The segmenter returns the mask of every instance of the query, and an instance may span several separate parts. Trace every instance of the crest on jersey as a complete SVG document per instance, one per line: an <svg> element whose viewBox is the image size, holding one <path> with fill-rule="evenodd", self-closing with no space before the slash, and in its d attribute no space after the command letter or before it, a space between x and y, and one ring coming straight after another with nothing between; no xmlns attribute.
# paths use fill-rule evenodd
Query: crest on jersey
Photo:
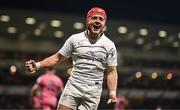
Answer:
<svg viewBox="0 0 180 110"><path fill-rule="evenodd" d="M115 49L112 48L110 51L110 55L109 53L110 57L113 57L115 54Z"/></svg>

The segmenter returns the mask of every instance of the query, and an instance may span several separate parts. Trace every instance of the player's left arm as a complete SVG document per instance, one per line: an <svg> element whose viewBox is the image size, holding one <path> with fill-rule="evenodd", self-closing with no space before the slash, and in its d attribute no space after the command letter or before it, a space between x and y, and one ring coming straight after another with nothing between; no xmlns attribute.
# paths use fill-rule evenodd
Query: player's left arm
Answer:
<svg viewBox="0 0 180 110"><path fill-rule="evenodd" d="M116 101L116 96L117 84L118 78L116 66L109 66L106 68L107 80L107 84L109 91L109 99L107 103L109 104L110 103L115 103Z"/></svg>

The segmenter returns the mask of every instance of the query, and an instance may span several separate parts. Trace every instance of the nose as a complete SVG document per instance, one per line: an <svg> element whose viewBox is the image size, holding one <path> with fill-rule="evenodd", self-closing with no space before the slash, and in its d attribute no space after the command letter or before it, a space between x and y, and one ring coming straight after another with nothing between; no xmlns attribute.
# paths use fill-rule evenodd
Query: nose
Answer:
<svg viewBox="0 0 180 110"><path fill-rule="evenodd" d="M98 17L95 21L96 24L100 24L101 22L101 21Z"/></svg>
<svg viewBox="0 0 180 110"><path fill-rule="evenodd" d="M95 25L98 26L102 25L101 24L100 21L95 21Z"/></svg>

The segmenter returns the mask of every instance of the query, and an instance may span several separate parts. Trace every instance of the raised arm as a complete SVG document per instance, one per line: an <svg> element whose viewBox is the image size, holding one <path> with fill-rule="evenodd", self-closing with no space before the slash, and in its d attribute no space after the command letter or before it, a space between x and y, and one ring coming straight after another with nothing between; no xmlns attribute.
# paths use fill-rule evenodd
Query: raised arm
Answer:
<svg viewBox="0 0 180 110"><path fill-rule="evenodd" d="M118 78L116 66L108 66L107 69L106 74L107 72L107 84L109 91L109 99L107 103L109 104L110 103L115 103L116 101L116 96L117 82Z"/></svg>
<svg viewBox="0 0 180 110"><path fill-rule="evenodd" d="M50 67L54 66L59 63L63 61L65 58L65 57L58 53L52 55L51 56L44 59L38 62L33 61L35 60L30 60L26 62L26 66L25 64L27 70L32 73L35 73L37 69L38 70L40 68Z"/></svg>

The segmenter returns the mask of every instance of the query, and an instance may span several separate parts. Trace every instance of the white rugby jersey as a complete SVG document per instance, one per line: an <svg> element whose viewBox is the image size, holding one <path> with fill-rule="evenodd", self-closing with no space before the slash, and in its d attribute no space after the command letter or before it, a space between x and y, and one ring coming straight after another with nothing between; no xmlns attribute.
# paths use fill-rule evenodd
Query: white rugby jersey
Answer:
<svg viewBox="0 0 180 110"><path fill-rule="evenodd" d="M103 34L95 43L91 43L89 38L87 36L86 31L76 34L74 34L68 38L64 45L63 46L59 51L60 54L67 58L72 57L73 63L72 76L68 79L74 82L78 82L82 84L93 84L93 83L98 81L99 82L102 84L104 73L106 66L117 66L117 53L116 48L113 42Z"/></svg>

